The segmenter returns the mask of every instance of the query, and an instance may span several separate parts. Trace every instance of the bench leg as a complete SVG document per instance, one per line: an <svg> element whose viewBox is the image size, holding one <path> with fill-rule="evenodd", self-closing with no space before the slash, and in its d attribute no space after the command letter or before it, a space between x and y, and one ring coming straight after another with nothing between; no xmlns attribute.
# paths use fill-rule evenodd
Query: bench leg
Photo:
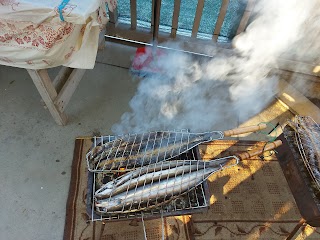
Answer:
<svg viewBox="0 0 320 240"><path fill-rule="evenodd" d="M58 108L54 102L57 98L58 94L48 74L47 70L43 69L41 70L37 70L27 69L27 70L33 81L37 89L46 105L52 116L58 125L66 125L67 121L67 116L61 111Z"/></svg>

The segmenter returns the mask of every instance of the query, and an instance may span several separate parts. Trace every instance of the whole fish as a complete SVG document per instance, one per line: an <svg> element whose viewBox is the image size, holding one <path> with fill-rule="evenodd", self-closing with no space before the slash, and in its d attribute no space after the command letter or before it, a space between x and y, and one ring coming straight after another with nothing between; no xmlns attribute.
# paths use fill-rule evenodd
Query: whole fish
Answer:
<svg viewBox="0 0 320 240"><path fill-rule="evenodd" d="M130 205L143 202L179 195L196 186L202 182L210 175L218 169L208 168L171 178L169 178L159 181L153 182L139 188L131 190L127 192L123 192L119 194L109 198L101 200L97 200L95 206L99 208L103 208L103 211L111 211L123 208Z"/></svg>
<svg viewBox="0 0 320 240"><path fill-rule="evenodd" d="M99 191L99 192L103 191L107 189L113 189L118 186L119 186L124 183L142 175L146 173L159 171L160 170L164 170L176 167L183 165L185 165L190 161L186 161L176 160L177 161L172 161L162 162L158 164L151 164L147 166L139 168L135 170L128 172L125 174L101 186L97 192ZM198 161L194 161L192 162L196 162Z"/></svg>
<svg viewBox="0 0 320 240"><path fill-rule="evenodd" d="M149 168L149 165L147 170L143 172L143 168L133 171L133 172L137 174L126 173L131 176L138 175L138 177L129 179L121 184L115 184L108 184L108 186L103 186L95 192L95 197L99 198L112 196L124 191L127 191L133 188L139 187L140 185L147 184L153 181L159 181L165 178L168 178L182 174L186 174L198 170L205 168L205 164L197 164L195 160L193 164L187 163L180 163L178 167L178 163L179 162L175 161L173 162L177 162L176 166L171 168L163 169L157 169L153 167ZM180 162L184 161L179 161Z"/></svg>
<svg viewBox="0 0 320 240"><path fill-rule="evenodd" d="M198 134L194 133L172 132L154 132L146 134L139 134L129 135L93 149L88 157L91 164L96 166L96 169L103 169L113 170L122 167L142 166L170 159L179 155L200 144L220 137L220 133L216 132L211 132Z"/></svg>
<svg viewBox="0 0 320 240"><path fill-rule="evenodd" d="M96 192L96 194L100 194L104 191L106 190L105 194L110 192L117 187L118 187L123 184L132 181L136 178L141 176L147 173L151 173L159 171L163 171L169 169L175 169L180 166L185 166L189 168L191 164L192 166L193 164L192 169L200 169L206 167L220 167L224 163L219 160L208 161L188 160L173 160L169 161L161 162L155 164L151 164L137 169L129 172L101 186L99 186L99 188ZM98 198L101 195L97 195Z"/></svg>
<svg viewBox="0 0 320 240"><path fill-rule="evenodd" d="M149 174L149 183L142 186L138 186L139 181L139 177L135 181L136 185L131 186L131 190L122 192L118 192L105 199L99 200L96 201L95 206L98 207L98 211L111 211L123 208L130 205L147 201L151 201L168 197L172 197L176 195L179 195L195 187L203 182L208 177L215 172L219 171L223 165L230 161L230 159L222 159L212 165L216 167L209 166L199 169L192 171L190 169L190 165L187 172L183 172L179 171L179 175L177 174L169 176L167 172L167 177L159 179L159 175L155 175L155 179ZM181 168L182 170L181 166L177 168Z"/></svg>
<svg viewBox="0 0 320 240"><path fill-rule="evenodd" d="M122 137L106 143L102 145L99 145L92 149L91 152L90 158L96 161L104 158L111 154L115 154L117 151L121 151L125 148L126 149L130 152L131 151L135 151L139 150L139 146L145 142L150 141L148 140L159 138L160 135L156 132L151 132L147 134L145 133L142 134L126 135ZM166 132L163 132L163 137L165 137ZM118 156L121 153L117 153Z"/></svg>

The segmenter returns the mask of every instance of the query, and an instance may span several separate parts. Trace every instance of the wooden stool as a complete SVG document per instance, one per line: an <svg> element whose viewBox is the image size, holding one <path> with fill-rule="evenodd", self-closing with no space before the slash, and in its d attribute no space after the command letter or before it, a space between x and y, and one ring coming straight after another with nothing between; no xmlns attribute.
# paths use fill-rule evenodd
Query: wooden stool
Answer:
<svg viewBox="0 0 320 240"><path fill-rule="evenodd" d="M66 125L67 121L67 117L64 111L80 81L85 73L86 69L74 69L66 67L62 67L62 68L53 81L51 79L48 74L47 69L36 70L28 69L27 70L46 105L52 116L58 125Z"/></svg>
<svg viewBox="0 0 320 240"><path fill-rule="evenodd" d="M47 69L42 69L38 70L28 69L27 70L47 107L57 124L62 126L66 125L67 121L67 117L64 111L80 81L85 73L86 69L76 69L62 66L62 68L53 81L48 74ZM105 46L105 36L106 30L105 28L100 31L99 37L99 41L98 50L103 50Z"/></svg>

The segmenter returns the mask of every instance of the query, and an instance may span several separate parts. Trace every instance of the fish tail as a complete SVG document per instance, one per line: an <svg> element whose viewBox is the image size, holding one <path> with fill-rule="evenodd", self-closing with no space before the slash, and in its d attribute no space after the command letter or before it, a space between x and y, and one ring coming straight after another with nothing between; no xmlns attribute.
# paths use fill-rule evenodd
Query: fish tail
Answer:
<svg viewBox="0 0 320 240"><path fill-rule="evenodd" d="M207 133L205 133L202 138L203 141L209 141L214 140L213 136L215 135L211 132Z"/></svg>
<svg viewBox="0 0 320 240"><path fill-rule="evenodd" d="M234 159L230 158L227 158L225 159L219 159L213 160L206 162L209 164L206 166L210 167L217 168L222 168L228 164L228 163Z"/></svg>

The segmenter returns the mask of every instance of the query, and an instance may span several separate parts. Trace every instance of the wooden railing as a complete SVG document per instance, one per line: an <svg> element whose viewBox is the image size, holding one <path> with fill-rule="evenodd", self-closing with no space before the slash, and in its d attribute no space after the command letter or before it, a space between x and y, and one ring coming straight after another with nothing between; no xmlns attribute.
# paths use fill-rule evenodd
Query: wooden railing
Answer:
<svg viewBox="0 0 320 240"><path fill-rule="evenodd" d="M180 46L186 50L194 49L196 45L201 45L203 50L207 45L211 46L214 45L222 51L231 47L231 43L221 43L217 42L226 16L228 7L230 0L223 0L220 9L211 38L205 39L198 37L199 33L199 28L204 8L205 0L198 0L197 6L194 15L193 25L191 31L190 36L180 35L178 33L179 19L181 8L181 0L172 0L174 3L172 18L171 31L167 32L161 31L157 32L157 38L159 43L170 40L177 40L180 42ZM106 37L107 41L119 42L123 44L132 45L138 47L145 43L149 43L152 41L154 25L153 27L154 14L153 11L150 19L151 25L150 29L138 26L137 11L137 0L130 0L130 11L131 15L130 24L125 24L118 21L118 12L117 8L114 12L109 12L109 21L107 25L107 32ZM308 61L299 60L299 62L287 52L284 57L278 59L278 63L279 69L298 72L305 74L316 76L320 76L320 71L315 71L316 67L320 68L313 63L308 63ZM257 0L247 0L245 11L243 13L236 32L236 36L247 29L246 28L255 6ZM157 19L154 21L159 23L160 19L160 14L157 14ZM160 7L161 5L161 0L153 0L152 3L152 9L156 1L160 1Z"/></svg>
<svg viewBox="0 0 320 240"><path fill-rule="evenodd" d="M109 11L110 20L107 27L107 32L109 36L116 36L124 39L128 39L140 42L146 43L151 41L153 26L153 12L150 20L151 24L151 28L150 29L139 27L137 24L137 0L130 0L130 4L131 24L123 24L118 21L118 13L117 8L113 13ZM181 4L181 0L174 0L173 14L171 28L171 33L163 32L159 32L159 42L170 39L188 40L188 37L184 36L179 36L177 33L179 22L180 8ZM217 21L212 34L212 41L217 42L228 8L229 0L222 0L222 4L220 10ZM200 22L202 17L205 0L198 0L196 10L194 16L193 26L191 32L191 39L196 39L199 31ZM245 30L248 23L249 18L254 6L255 0L248 0L246 8L237 30L237 34L238 34ZM161 0L152 0L152 9L153 9L155 1L160 1L161 6ZM158 14L157 18L161 18ZM159 22L160 19L155 19Z"/></svg>

